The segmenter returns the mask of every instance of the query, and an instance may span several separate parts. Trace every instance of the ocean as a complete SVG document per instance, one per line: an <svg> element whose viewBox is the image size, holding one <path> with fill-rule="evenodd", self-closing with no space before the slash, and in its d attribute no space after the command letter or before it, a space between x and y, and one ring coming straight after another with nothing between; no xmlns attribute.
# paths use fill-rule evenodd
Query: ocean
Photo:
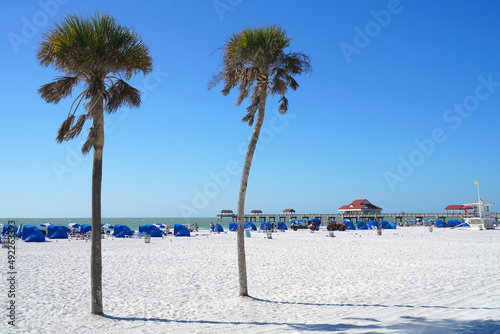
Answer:
<svg viewBox="0 0 500 334"><path fill-rule="evenodd" d="M216 223L218 218L214 217L198 217L184 218L160 217L158 218L102 218L102 223L108 223L113 226L120 224L128 226L132 230L138 231L140 226L151 224L162 223L173 227L176 224L180 224L194 227L197 223L200 230L208 230L211 222ZM0 224L8 225L8 221L14 220L17 227L21 224L26 225L33 225L39 227L39 224L44 223L50 223L54 225L61 225L66 226L71 223L87 224L91 225L91 218L22 218L14 219L0 218ZM229 230L229 224L232 218L226 217L218 222L225 230ZM260 221L254 220L252 218L252 222L256 223L257 227L260 228ZM388 216L385 220L391 223L395 221ZM463 217L448 217L448 219L456 219L461 220ZM324 226L329 225L327 221L323 220L322 225ZM424 217L424 220L428 218L436 219L434 217ZM286 221L287 226L290 221ZM412 221L410 225L415 224ZM410 217L404 217L409 219Z"/></svg>
<svg viewBox="0 0 500 334"><path fill-rule="evenodd" d="M176 224L182 224L186 226L198 224L199 229L203 229L208 230L211 222L216 222L218 218L212 217L196 217L192 218L102 218L102 223L108 223L113 226L120 224L128 226L132 230L139 231L139 226L143 226L147 224L151 224L162 223L173 227ZM14 220L16 226L22 225L33 225L39 227L39 224L44 223L50 223L54 225L58 225L67 226L71 223L87 224L91 225L91 218L30 218L8 219L4 219L0 219L0 223L7 225L8 221ZM226 230L229 226L229 221L226 221L221 224Z"/></svg>

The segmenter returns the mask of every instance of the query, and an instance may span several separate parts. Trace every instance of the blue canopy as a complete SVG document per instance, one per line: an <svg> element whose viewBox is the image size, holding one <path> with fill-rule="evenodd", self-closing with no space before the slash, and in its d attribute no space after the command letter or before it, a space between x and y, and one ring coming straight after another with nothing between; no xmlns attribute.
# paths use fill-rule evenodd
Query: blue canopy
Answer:
<svg viewBox="0 0 500 334"><path fill-rule="evenodd" d="M357 228L355 227L353 222L349 220L344 220L345 228L347 230L354 230Z"/></svg>
<svg viewBox="0 0 500 334"><path fill-rule="evenodd" d="M212 227L212 231L215 232L224 232L224 230L222 226L220 224L216 223L217 224L213 224Z"/></svg>
<svg viewBox="0 0 500 334"><path fill-rule="evenodd" d="M150 236L152 237L162 237L163 235L162 231L160 230L158 226L149 224L148 224L144 226L144 233L152 235Z"/></svg>
<svg viewBox="0 0 500 334"><path fill-rule="evenodd" d="M52 225L48 227L47 232L47 237L50 239L68 239L68 233L72 231L66 226L58 226Z"/></svg>
<svg viewBox="0 0 500 334"><path fill-rule="evenodd" d="M357 224L357 229L360 230L367 230L368 228L365 222L361 221L358 221Z"/></svg>
<svg viewBox="0 0 500 334"><path fill-rule="evenodd" d="M237 223L235 222L230 222L229 225L229 230L232 231L237 231Z"/></svg>
<svg viewBox="0 0 500 334"><path fill-rule="evenodd" d="M450 227L454 227L462 223L459 223L461 222L455 219L451 220L449 220L447 224L449 228Z"/></svg>
<svg viewBox="0 0 500 334"><path fill-rule="evenodd" d="M190 236L190 232L188 228L184 225L180 224L175 224L174 227L174 236L178 237L185 236ZM217 225L221 226L218 224L217 224Z"/></svg>
<svg viewBox="0 0 500 334"><path fill-rule="evenodd" d="M271 231L272 229L272 224L270 222L262 221L261 224L261 230L267 230Z"/></svg>
<svg viewBox="0 0 500 334"><path fill-rule="evenodd" d="M442 220L438 219L437 219L434 226L438 228L442 228L447 227L445 223Z"/></svg>
<svg viewBox="0 0 500 334"><path fill-rule="evenodd" d="M394 229L396 228L395 224L393 225L392 225L388 222L384 220L382 220L381 225L382 229Z"/></svg>
<svg viewBox="0 0 500 334"><path fill-rule="evenodd" d="M90 232L92 230L92 226L88 224L85 224L81 226L81 228L80 233L82 234Z"/></svg>
<svg viewBox="0 0 500 334"><path fill-rule="evenodd" d="M26 242L46 242L45 237L43 233L40 229L35 226L31 225L25 225L22 231L22 240Z"/></svg>
<svg viewBox="0 0 500 334"><path fill-rule="evenodd" d="M377 229L379 226L377 222L373 221L369 221L368 225L368 229Z"/></svg>
<svg viewBox="0 0 500 334"><path fill-rule="evenodd" d="M126 236L132 236L133 234L129 227L125 225L115 225L113 236L117 238L123 238Z"/></svg>
<svg viewBox="0 0 500 334"><path fill-rule="evenodd" d="M288 230L288 228L286 224L285 223L280 221L279 223L278 221L278 227L277 225L278 230Z"/></svg>
<svg viewBox="0 0 500 334"><path fill-rule="evenodd" d="M257 228L255 224L251 222L245 222L244 227L245 230L250 228L253 231L257 231Z"/></svg>

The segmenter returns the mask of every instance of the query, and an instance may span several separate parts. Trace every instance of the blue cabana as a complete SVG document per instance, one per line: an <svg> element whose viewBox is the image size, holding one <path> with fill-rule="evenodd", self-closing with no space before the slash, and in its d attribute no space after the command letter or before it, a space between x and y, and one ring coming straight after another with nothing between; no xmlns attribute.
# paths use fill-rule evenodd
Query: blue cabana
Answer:
<svg viewBox="0 0 500 334"><path fill-rule="evenodd" d="M92 228L92 226L87 224L85 224L81 226L80 233L82 234L86 233L91 232Z"/></svg>
<svg viewBox="0 0 500 334"><path fill-rule="evenodd" d="M133 234L129 227L125 225L115 225L113 236L117 238L123 238L126 236L132 236Z"/></svg>
<svg viewBox="0 0 500 334"><path fill-rule="evenodd" d="M188 228L184 225L180 224L175 224L174 227L174 236L178 237L185 236L190 236L190 232ZM217 224L217 225L221 226L218 224Z"/></svg>
<svg viewBox="0 0 500 334"><path fill-rule="evenodd" d="M365 222L361 221L358 221L357 224L357 229L360 230L367 230L368 228Z"/></svg>
<svg viewBox="0 0 500 334"><path fill-rule="evenodd" d="M212 230L213 232L217 232L219 233L224 232L224 230L222 226L219 224L217 223L212 225Z"/></svg>
<svg viewBox="0 0 500 334"><path fill-rule="evenodd" d="M381 224L381 228L384 229L395 229L396 227L394 223L394 226L388 222L384 220L382 220Z"/></svg>
<svg viewBox="0 0 500 334"><path fill-rule="evenodd" d="M261 230L267 230L271 231L272 229L272 224L270 222L262 221L261 224Z"/></svg>
<svg viewBox="0 0 500 334"><path fill-rule="evenodd" d="M26 242L46 242L45 237L43 233L40 229L35 226L31 225L25 225L22 231L22 240Z"/></svg>
<svg viewBox="0 0 500 334"><path fill-rule="evenodd" d="M150 236L152 237L162 237L163 235L162 231L155 225L148 224L144 226L144 233L152 235Z"/></svg>
<svg viewBox="0 0 500 334"><path fill-rule="evenodd" d="M50 239L68 239L68 233L72 231L68 227L64 226L58 226L52 225L48 227L47 232L47 237Z"/></svg>
<svg viewBox="0 0 500 334"><path fill-rule="evenodd" d="M257 228L255 224L251 222L245 222L244 227L245 230L250 228L253 231L257 231Z"/></svg>
<svg viewBox="0 0 500 334"><path fill-rule="evenodd" d="M319 219L317 218L313 218L312 220L311 218L311 223L314 223L315 228L318 229L321 223Z"/></svg>
<svg viewBox="0 0 500 334"><path fill-rule="evenodd" d="M369 221L368 225L368 229L377 229L379 226L377 222L373 221Z"/></svg>
<svg viewBox="0 0 500 334"><path fill-rule="evenodd" d="M344 220L345 229L348 230L355 230L356 228L353 222L349 220Z"/></svg>
<svg viewBox="0 0 500 334"><path fill-rule="evenodd" d="M278 227L277 225L278 230L288 230L288 228L286 224L285 223L280 221L279 223L278 221Z"/></svg>
<svg viewBox="0 0 500 334"><path fill-rule="evenodd" d="M454 227L461 224L460 221L459 221L455 219L451 220L449 220L447 224L448 227Z"/></svg>
<svg viewBox="0 0 500 334"><path fill-rule="evenodd" d="M229 230L232 231L237 231L237 223L235 222L230 222L229 225Z"/></svg>
<svg viewBox="0 0 500 334"><path fill-rule="evenodd" d="M437 219L434 226L438 228L442 228L447 227L445 223L442 220L438 219Z"/></svg>
<svg viewBox="0 0 500 334"><path fill-rule="evenodd" d="M139 233L144 233L144 226L139 226Z"/></svg>

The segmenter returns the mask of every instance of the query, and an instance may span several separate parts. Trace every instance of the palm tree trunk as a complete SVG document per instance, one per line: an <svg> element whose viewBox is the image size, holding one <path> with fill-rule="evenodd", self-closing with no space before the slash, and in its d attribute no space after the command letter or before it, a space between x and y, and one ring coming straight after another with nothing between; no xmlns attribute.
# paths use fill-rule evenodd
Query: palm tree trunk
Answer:
<svg viewBox="0 0 500 334"><path fill-rule="evenodd" d="M239 283L239 296L244 297L249 296L248 291L245 250L244 239L244 210L246 193L249 174L254 154L262 125L264 120L265 108L267 92L267 88L264 87L265 91L261 93L263 97L260 104L256 122L253 133L248 146L241 180L238 203L237 220L237 243L238 261Z"/></svg>
<svg viewBox="0 0 500 334"><path fill-rule="evenodd" d="M101 244L101 195L102 173L102 163L104 139L103 114L103 102L101 98L94 107L92 112L93 120L93 126L95 134L92 180L92 216L91 261L91 314L103 314L102 291L102 267Z"/></svg>

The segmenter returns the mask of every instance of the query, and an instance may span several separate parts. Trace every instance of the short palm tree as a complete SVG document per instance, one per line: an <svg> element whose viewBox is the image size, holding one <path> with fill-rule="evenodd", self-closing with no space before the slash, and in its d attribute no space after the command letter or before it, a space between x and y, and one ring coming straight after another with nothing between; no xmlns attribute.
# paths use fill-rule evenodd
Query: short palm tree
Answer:
<svg viewBox="0 0 500 334"><path fill-rule="evenodd" d="M239 96L235 105L239 106L250 95L250 104L242 120L252 127L255 117L257 117L253 133L248 146L241 181L238 200L237 221L238 268L239 274L239 296L248 296L246 265L244 241L244 206L249 174L254 153L264 119L266 102L268 94L280 96L279 113L284 114L288 109L288 101L285 95L289 88L296 90L299 86L293 77L312 70L308 57L302 53L284 52L291 42L292 38L287 36L285 30L276 26L268 26L256 28L244 28L241 32L235 33L227 40L223 47L223 53L222 70L216 74L210 84L209 90L223 80L224 84L222 92L226 97L234 87L239 86Z"/></svg>
<svg viewBox="0 0 500 334"><path fill-rule="evenodd" d="M92 180L92 225L91 254L91 314L103 314L102 293L101 224L101 196L102 162L104 139L104 112L110 114L116 112L121 106L139 107L141 102L140 92L125 82L141 71L144 75L152 71L152 60L147 46L134 31L117 23L110 15L97 13L90 17L68 16L44 34L37 52L37 58L41 66L46 67L50 66L65 74L54 81L41 87L38 92L46 102L57 104L60 100L69 96L77 86L81 86L82 90L73 102L67 117L59 129L56 139L58 143L70 140L78 136L88 119L92 123L85 143L81 149L84 156L94 149ZM75 114L83 101L84 112L76 118Z"/></svg>

